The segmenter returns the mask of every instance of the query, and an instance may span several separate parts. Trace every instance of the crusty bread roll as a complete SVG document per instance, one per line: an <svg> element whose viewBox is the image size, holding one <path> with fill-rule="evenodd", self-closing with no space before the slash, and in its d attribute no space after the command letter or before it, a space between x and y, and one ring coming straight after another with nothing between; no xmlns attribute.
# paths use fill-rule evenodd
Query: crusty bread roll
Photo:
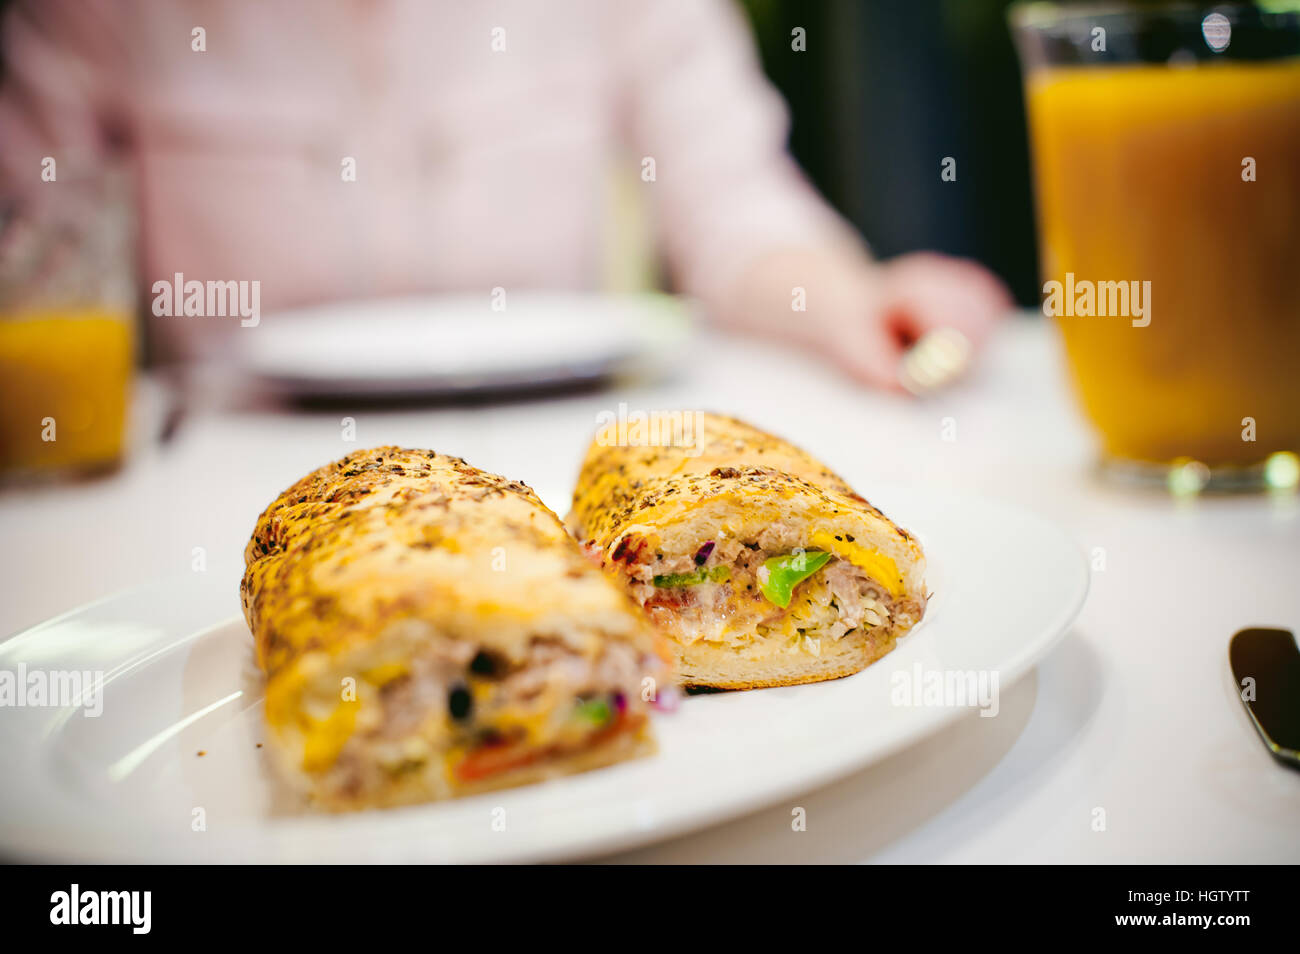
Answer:
<svg viewBox="0 0 1300 954"><path fill-rule="evenodd" d="M876 509L818 460L782 440L732 418L695 412L673 415L674 427L655 414L639 430L654 440L638 440L612 423L598 434L584 460L567 524L592 556L627 589L672 640L681 678L686 686L735 689L788 685L835 678L857 672L887 652L922 616L926 601L923 552L915 539Z"/></svg>
<svg viewBox="0 0 1300 954"><path fill-rule="evenodd" d="M652 750L647 703L671 676L665 662L671 658L636 606L585 559L555 516L526 485L480 471L457 458L422 450L382 447L349 455L310 474L281 494L261 516L246 550L241 596L260 664L267 675L266 712L274 754L284 777L311 801L330 810L384 806L451 797L604 765Z"/></svg>

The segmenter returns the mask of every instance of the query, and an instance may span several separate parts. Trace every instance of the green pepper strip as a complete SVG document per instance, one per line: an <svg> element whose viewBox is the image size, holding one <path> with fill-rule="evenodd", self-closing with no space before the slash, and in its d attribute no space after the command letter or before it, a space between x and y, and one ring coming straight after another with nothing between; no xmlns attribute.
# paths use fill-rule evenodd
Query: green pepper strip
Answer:
<svg viewBox="0 0 1300 954"><path fill-rule="evenodd" d="M730 579L730 568L726 566L718 566L708 570L701 568L690 572L678 574L657 575L653 577L653 586L664 588L694 585L706 582L722 582Z"/></svg>
<svg viewBox="0 0 1300 954"><path fill-rule="evenodd" d="M612 711L608 701L602 698L581 701L575 709L575 715L584 720L598 726L606 724L612 717Z"/></svg>
<svg viewBox="0 0 1300 954"><path fill-rule="evenodd" d="M766 560L763 565L767 572L767 578L760 586L761 592L772 603L783 608L788 607L795 587L801 582L813 574L829 561L831 554L823 551L799 551Z"/></svg>

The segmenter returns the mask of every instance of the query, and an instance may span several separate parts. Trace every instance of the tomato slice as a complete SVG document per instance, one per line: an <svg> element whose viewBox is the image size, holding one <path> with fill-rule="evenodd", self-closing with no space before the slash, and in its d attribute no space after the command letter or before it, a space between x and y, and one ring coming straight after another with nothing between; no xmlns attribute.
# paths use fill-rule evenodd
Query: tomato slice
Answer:
<svg viewBox="0 0 1300 954"><path fill-rule="evenodd" d="M500 742L484 744L473 750L455 767L454 772L458 780L467 782L479 780L507 770L524 766L538 758L543 752L522 742L512 743Z"/></svg>
<svg viewBox="0 0 1300 954"><path fill-rule="evenodd" d="M541 749L529 746L526 742L503 742L485 743L472 751L454 768L453 772L458 781L467 782L478 781L509 770L523 767L549 755L562 753L564 748L557 746ZM598 744L619 732L634 728L644 721L644 716L630 717L626 711L618 713L612 722L589 736L579 746L585 748Z"/></svg>

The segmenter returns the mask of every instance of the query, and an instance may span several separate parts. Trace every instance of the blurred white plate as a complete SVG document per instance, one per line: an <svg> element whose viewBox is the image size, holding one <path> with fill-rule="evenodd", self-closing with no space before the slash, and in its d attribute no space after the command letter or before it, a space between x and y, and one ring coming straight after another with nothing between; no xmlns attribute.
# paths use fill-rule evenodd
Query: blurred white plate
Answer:
<svg viewBox="0 0 1300 954"><path fill-rule="evenodd" d="M235 574L209 573L133 591L72 612L0 644L0 669L103 670L107 676L101 716L89 717L76 708L0 707L0 760L6 775L0 790L0 853L26 859L232 861L423 861L478 862L567 859L646 843L714 823L830 781L916 741L961 714L960 708L897 705L890 700L896 672L908 681L931 672L997 672L1001 690L1010 686L1053 646L1081 609L1088 585L1088 567L1079 549L1053 525L1005 505L940 493L900 489L874 497L918 535L927 551L932 599L925 621L894 652L856 676L821 684L686 698L677 712L656 717L659 755L576 776L448 803L338 816L277 814L275 790L266 772L260 681L252 660L250 635L238 613Z"/></svg>
<svg viewBox="0 0 1300 954"><path fill-rule="evenodd" d="M460 295L345 302L266 314L257 327L237 337L238 361L257 383L276 393L301 398L344 397L432 396L553 387L595 381L651 365L688 336L690 306L685 300L660 294L618 296L553 292L509 292L503 310L494 310L489 295Z"/></svg>

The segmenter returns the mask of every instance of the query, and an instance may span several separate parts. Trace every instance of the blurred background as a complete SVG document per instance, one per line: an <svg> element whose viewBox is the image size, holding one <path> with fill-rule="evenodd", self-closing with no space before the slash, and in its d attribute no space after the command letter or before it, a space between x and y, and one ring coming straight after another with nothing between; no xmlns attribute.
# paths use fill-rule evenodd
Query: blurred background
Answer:
<svg viewBox="0 0 1300 954"><path fill-rule="evenodd" d="M931 396L960 380L1013 307L1039 315L1040 289L1073 277L1108 288L1119 310L1055 313L1073 387L1108 459L1136 464L1155 480L1193 460L1198 491L1222 467L1224 489L1296 484L1300 426L1291 356L1300 345L1300 296L1290 275L1300 247L1300 1L1276 0L1203 5L1156 0L1099 4L989 0L713 0L456 4L449 0L239 4L0 0L0 469L116 461L137 359L171 379L175 418L195 401L196 368L219 368L221 379L278 400L441 399L607 384L630 373L671 371L697 329L739 332L813 355L846 386ZM1145 287L1160 301L1157 322L1135 297ZM1265 462L1286 453L1280 477L1264 478Z"/></svg>
<svg viewBox="0 0 1300 954"><path fill-rule="evenodd" d="M670 311L810 350L860 384L895 391L957 371L1011 304L1004 283L1025 306L1037 301L1029 176L1019 76L1001 2L830 3L807 6L774 0L608 5L581 0L493 9L397 2L276 3L253 7L139 1L103 4L0 1L0 361L8 397L0 423L0 465L41 470L117 459L136 360L172 376L177 403L193 402L196 372L216 366L273 396L307 399L408 398L599 382L635 364L643 372L685 340ZM903 361L906 351L937 331L936 360ZM587 294L589 299L539 298L538 293Z"/></svg>
<svg viewBox="0 0 1300 954"><path fill-rule="evenodd" d="M745 0L744 7L757 37L765 72L791 105L791 151L821 192L860 230L880 258L925 248L972 258L988 266L1010 286L1020 306L1036 307L1039 300L1031 185L1021 79L1003 0L833 0L812 4L783 0ZM814 56L791 51L791 33L803 26L818 47ZM959 159L956 182L942 182L937 174L939 160L947 155Z"/></svg>
<svg viewBox="0 0 1300 954"><path fill-rule="evenodd" d="M789 106L789 150L818 192L866 239L874 256L883 259L924 248L982 262L1006 283L1020 306L1036 306L1039 299L1030 177L1020 74L1006 19L1007 0L834 0L810 5L786 0L734 0L752 32L764 73ZM654 252L648 216L632 190L615 188L611 205L620 222L615 244L622 258L606 266L605 289L620 291L673 284ZM161 354L146 322L139 348L148 364ZM941 181L938 164L946 156L958 160L956 181ZM806 32L805 48L796 50L792 38L797 28ZM0 0L0 23L16 1ZM8 71L0 46L0 84ZM54 46L67 39L51 36Z"/></svg>

